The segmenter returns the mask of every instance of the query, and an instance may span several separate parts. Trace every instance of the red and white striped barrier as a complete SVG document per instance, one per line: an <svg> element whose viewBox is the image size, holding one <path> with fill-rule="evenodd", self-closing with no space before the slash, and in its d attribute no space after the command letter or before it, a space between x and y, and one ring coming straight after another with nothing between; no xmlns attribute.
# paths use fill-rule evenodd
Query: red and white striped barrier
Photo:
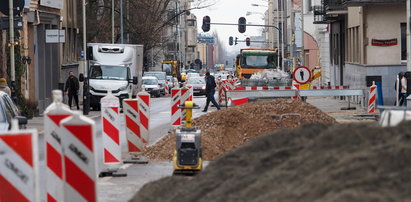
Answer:
<svg viewBox="0 0 411 202"><path fill-rule="evenodd" d="M179 107L178 106L180 105L181 101L181 89L179 88L175 88L171 89L171 125L173 126L177 126L177 127L181 125L181 111Z"/></svg>
<svg viewBox="0 0 411 202"><path fill-rule="evenodd" d="M228 88L227 85L228 81L226 80L221 80L223 81L219 82L218 91L218 98L219 96L218 102L220 105L224 103L223 102L225 103L225 92Z"/></svg>
<svg viewBox="0 0 411 202"><path fill-rule="evenodd" d="M241 91L245 91L260 90L291 90L292 88L292 86L245 86L241 87L237 87L231 90ZM316 87L318 86L314 86L310 88L313 90L323 90L330 89L334 90L339 89L349 89L349 87L347 86L324 86Z"/></svg>
<svg viewBox="0 0 411 202"><path fill-rule="evenodd" d="M165 95L169 95L169 82L167 81L165 81Z"/></svg>
<svg viewBox="0 0 411 202"><path fill-rule="evenodd" d="M138 106L140 122L140 132L142 140L145 146L148 144L149 140L149 130L150 110L150 94L146 92L141 92L137 94L138 100Z"/></svg>
<svg viewBox="0 0 411 202"><path fill-rule="evenodd" d="M15 201L40 201L39 182L38 176L39 176L38 142L37 130L14 130L0 133L0 201L4 202ZM17 125L17 121L15 120L15 125Z"/></svg>
<svg viewBox="0 0 411 202"><path fill-rule="evenodd" d="M123 110L125 121L126 134L128 147L128 152L131 153L139 153L143 152L144 146L144 144L140 133L140 121L138 107L138 99L124 99L123 102Z"/></svg>
<svg viewBox="0 0 411 202"><path fill-rule="evenodd" d="M181 102L179 103L184 104L185 102L186 101L190 101L190 89L188 87L185 87L181 88ZM186 111L185 109L181 109L181 121L184 121L186 118Z"/></svg>
<svg viewBox="0 0 411 202"><path fill-rule="evenodd" d="M78 112L73 112L73 116L65 119L61 122L62 128L62 142L64 154L64 166L63 168L65 175L64 174L65 182L64 193L65 201L97 201L97 172L96 141L95 122L92 120L82 115Z"/></svg>
<svg viewBox="0 0 411 202"><path fill-rule="evenodd" d="M46 150L45 151L46 173L46 198L48 202L55 201L64 201L64 195L63 162L63 154L61 142L62 136L62 132L60 126L60 122L64 119L70 117L72 114L71 110L67 106L62 103L62 94L61 90L53 90L53 98L54 102L45 110L44 123L44 133Z"/></svg>
<svg viewBox="0 0 411 202"><path fill-rule="evenodd" d="M189 89L189 96L188 101L193 101L193 93L194 91L193 86L189 85L185 86Z"/></svg>
<svg viewBox="0 0 411 202"><path fill-rule="evenodd" d="M103 136L103 150L104 148L103 157L103 162L106 164L119 164L121 161L120 130L119 129L120 126L119 113L119 98L112 95L111 90L109 90L107 95L101 99L101 105Z"/></svg>
<svg viewBox="0 0 411 202"><path fill-rule="evenodd" d="M300 84L296 82L293 80L292 85L292 89L296 90L297 94L296 92L297 96L292 97L292 99L301 99L300 94L299 90L300 92Z"/></svg>
<svg viewBox="0 0 411 202"><path fill-rule="evenodd" d="M376 96L377 86L373 83L374 84L370 87L369 91L368 108L367 112L370 113L375 113L376 101Z"/></svg>

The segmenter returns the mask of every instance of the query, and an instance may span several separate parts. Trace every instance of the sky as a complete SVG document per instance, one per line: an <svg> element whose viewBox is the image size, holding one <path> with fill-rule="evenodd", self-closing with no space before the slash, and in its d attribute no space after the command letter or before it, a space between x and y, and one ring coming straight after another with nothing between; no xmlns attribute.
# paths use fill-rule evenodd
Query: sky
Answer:
<svg viewBox="0 0 411 202"><path fill-rule="evenodd" d="M203 32L201 28L202 24L202 18L207 15L210 16L211 23L238 23L238 19L241 17L245 17L247 21L247 24L257 24L264 25L264 13L267 9L268 4L267 1L261 0L215 0L216 4L210 7L201 9L195 9L191 11L197 18L198 32L201 33ZM228 25L215 25L211 24L211 28L209 32L211 35L214 31L218 33L220 40L224 41L225 49L230 52L237 51L242 47L238 45L236 46L229 46L228 41L230 36L237 37L241 40L245 40L246 37L251 36L256 36L261 35L261 31L262 27L248 26L245 33L238 33L238 26ZM246 16L247 11L253 12L254 14ZM251 4L257 4L263 6L251 6Z"/></svg>

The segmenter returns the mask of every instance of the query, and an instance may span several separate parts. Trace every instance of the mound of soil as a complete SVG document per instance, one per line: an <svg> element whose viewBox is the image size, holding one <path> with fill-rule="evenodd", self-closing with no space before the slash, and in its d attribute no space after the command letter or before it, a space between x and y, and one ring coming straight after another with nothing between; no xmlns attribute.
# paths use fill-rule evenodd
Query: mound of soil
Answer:
<svg viewBox="0 0 411 202"><path fill-rule="evenodd" d="M322 124L311 124L292 130L279 130L273 134L260 137L210 163L203 172L192 178L178 176L168 177L145 185L136 195L132 201L222 201L325 201L329 202L340 201L411 201L411 122L407 122L396 127L390 128L382 128L373 124L340 124L336 125Z"/></svg>
<svg viewBox="0 0 411 202"><path fill-rule="evenodd" d="M201 143L204 160L213 160L223 154L243 144L249 140L257 136L264 135L279 128L294 128L300 124L317 122L326 123L335 123L335 119L329 116L317 108L307 103L298 100L282 99L277 100L261 101L247 104L206 114L194 120L193 122L196 128L202 130L202 134ZM175 132L170 133L156 144L150 147L148 147L144 155L148 157L152 160L172 160L173 153L175 149ZM289 115L281 117L284 113Z"/></svg>

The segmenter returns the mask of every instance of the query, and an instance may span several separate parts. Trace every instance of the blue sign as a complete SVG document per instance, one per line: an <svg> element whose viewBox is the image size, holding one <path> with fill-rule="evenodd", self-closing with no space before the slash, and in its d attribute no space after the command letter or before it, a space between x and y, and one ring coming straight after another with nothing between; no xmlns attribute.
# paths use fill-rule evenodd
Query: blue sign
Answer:
<svg viewBox="0 0 411 202"><path fill-rule="evenodd" d="M84 50L81 50L80 53L80 58L84 58Z"/></svg>

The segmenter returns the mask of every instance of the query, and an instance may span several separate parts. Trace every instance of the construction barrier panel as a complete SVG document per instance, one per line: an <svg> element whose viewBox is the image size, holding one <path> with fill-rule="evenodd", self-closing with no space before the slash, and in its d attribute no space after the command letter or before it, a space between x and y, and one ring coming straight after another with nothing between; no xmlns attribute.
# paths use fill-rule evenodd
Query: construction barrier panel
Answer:
<svg viewBox="0 0 411 202"><path fill-rule="evenodd" d="M193 101L193 93L194 91L193 86L189 85L185 86L189 89L189 96L188 101Z"/></svg>
<svg viewBox="0 0 411 202"><path fill-rule="evenodd" d="M376 101L376 95L377 87L373 81L373 85L370 87L369 91L368 108L367 112L370 113L375 113Z"/></svg>
<svg viewBox="0 0 411 202"><path fill-rule="evenodd" d="M44 122L44 132L45 144L46 180L46 200L50 202L53 201L64 201L63 157L62 142L61 144L62 136L62 131L60 123L63 119L70 117L72 113L68 106L62 103L62 99L63 99L61 90L53 90L53 103L48 106L45 111Z"/></svg>
<svg viewBox="0 0 411 202"><path fill-rule="evenodd" d="M169 82L167 81L165 81L165 95L169 95Z"/></svg>
<svg viewBox="0 0 411 202"><path fill-rule="evenodd" d="M23 130L13 129L15 130L0 133L0 201L5 202L14 201L18 202L23 201L40 201L39 182L38 136L36 130ZM17 120L13 120L16 122L15 125L17 125Z"/></svg>
<svg viewBox="0 0 411 202"><path fill-rule="evenodd" d="M103 134L103 146L104 150L103 155L103 162L106 164L117 164L121 163L121 154L120 137L120 133L119 126L120 128L119 105L119 98L112 95L110 90L107 95L101 99L101 106Z"/></svg>
<svg viewBox="0 0 411 202"><path fill-rule="evenodd" d="M87 117L82 115L78 112L73 112L72 116L61 121L62 133L62 142L64 154L64 165L63 169L65 181L64 192L65 201L86 201L90 202L97 201L97 170L96 141L95 122Z"/></svg>
<svg viewBox="0 0 411 202"><path fill-rule="evenodd" d="M128 148L128 152L131 153L139 153L143 152L144 146L144 145L140 132L140 122L138 106L138 100L137 98L135 99L124 99L123 102L123 111L125 119L126 133Z"/></svg>
<svg viewBox="0 0 411 202"><path fill-rule="evenodd" d="M171 91L171 125L173 126L177 126L177 127L181 125L181 111L179 107L178 106L180 105L181 101L181 89L179 88L173 88Z"/></svg>
<svg viewBox="0 0 411 202"><path fill-rule="evenodd" d="M180 103L182 104L186 102L184 101L190 101L190 89L188 87L185 87L181 88L181 96ZM181 109L181 119L183 122L186 118L186 111L185 109Z"/></svg>
<svg viewBox="0 0 411 202"><path fill-rule="evenodd" d="M144 91L137 94L138 100L138 106L140 122L140 132L142 140L145 147L149 142L149 130L150 110L150 94Z"/></svg>
<svg viewBox="0 0 411 202"><path fill-rule="evenodd" d="M292 83L292 89L296 90L296 96L292 97L292 99L296 99L300 100L301 99L300 94L300 84L296 82L293 80Z"/></svg>

